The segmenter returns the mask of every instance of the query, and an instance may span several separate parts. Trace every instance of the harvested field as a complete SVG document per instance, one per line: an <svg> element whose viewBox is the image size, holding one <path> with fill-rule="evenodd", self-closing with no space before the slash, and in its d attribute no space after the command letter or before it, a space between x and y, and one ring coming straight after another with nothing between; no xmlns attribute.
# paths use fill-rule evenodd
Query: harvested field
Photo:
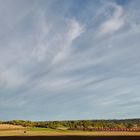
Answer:
<svg viewBox="0 0 140 140"><path fill-rule="evenodd" d="M5 124L0 124L0 131L3 130L12 130L19 129L23 129L25 128L19 125L15 125Z"/></svg>

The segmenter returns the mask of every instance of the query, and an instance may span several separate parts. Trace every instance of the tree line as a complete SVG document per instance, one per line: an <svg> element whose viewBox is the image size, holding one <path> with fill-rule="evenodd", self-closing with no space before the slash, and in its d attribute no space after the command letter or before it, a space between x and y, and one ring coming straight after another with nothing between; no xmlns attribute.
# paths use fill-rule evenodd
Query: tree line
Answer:
<svg viewBox="0 0 140 140"><path fill-rule="evenodd" d="M35 121L16 120L0 122L1 123L7 124L20 125L24 127L40 127L44 128L59 129L63 129L80 128L78 129L83 128L140 128L140 119L129 119L125 120L83 120L67 121L39 121L33 122Z"/></svg>

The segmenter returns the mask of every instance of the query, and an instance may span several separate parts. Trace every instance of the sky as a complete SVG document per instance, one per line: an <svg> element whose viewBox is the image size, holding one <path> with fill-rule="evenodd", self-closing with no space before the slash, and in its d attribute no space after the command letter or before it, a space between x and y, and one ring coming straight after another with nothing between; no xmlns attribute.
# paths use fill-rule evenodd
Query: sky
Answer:
<svg viewBox="0 0 140 140"><path fill-rule="evenodd" d="M15 119L34 120L69 120L92 119L115 119L136 118L140 118L140 30L140 8L140 0L29 0L0 0L0 120L11 120Z"/></svg>

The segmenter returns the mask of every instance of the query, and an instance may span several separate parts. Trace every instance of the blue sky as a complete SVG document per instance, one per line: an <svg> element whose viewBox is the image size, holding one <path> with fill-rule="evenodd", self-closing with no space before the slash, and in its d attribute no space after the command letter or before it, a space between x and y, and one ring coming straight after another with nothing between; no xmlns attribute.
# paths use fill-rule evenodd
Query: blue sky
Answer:
<svg viewBox="0 0 140 140"><path fill-rule="evenodd" d="M140 41L140 8L140 0L52 0L0 0L0 120L24 119L27 120L60 120L83 119L106 119L135 118L140 117Z"/></svg>

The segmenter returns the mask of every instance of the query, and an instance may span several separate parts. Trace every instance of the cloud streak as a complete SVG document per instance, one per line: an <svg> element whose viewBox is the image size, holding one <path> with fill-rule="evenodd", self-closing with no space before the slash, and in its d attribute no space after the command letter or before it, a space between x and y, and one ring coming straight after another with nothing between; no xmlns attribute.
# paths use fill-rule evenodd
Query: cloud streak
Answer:
<svg viewBox="0 0 140 140"><path fill-rule="evenodd" d="M118 30L123 26L124 22L123 15L124 11L122 7L123 6L118 5L114 3L108 3L109 7L112 7L113 9L113 13L111 13L111 17L110 17L104 22L100 25L98 33L99 35L100 36L113 33L114 32Z"/></svg>

